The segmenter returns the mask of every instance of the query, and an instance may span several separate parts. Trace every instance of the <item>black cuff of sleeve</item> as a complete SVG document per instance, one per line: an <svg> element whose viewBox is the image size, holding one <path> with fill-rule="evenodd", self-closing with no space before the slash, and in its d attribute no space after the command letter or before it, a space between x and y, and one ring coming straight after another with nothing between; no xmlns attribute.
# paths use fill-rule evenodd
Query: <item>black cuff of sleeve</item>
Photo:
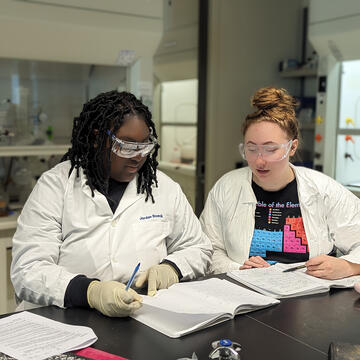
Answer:
<svg viewBox="0 0 360 360"><path fill-rule="evenodd" d="M89 284L93 281L98 279L92 279L88 278L84 275L78 275L71 280L68 285L65 293L64 300L64 308L78 307L82 307L89 308L89 305L87 299L87 291Z"/></svg>
<svg viewBox="0 0 360 360"><path fill-rule="evenodd" d="M181 272L177 265L171 261L165 259L165 260L162 261L161 264L168 264L174 268L174 269L177 273L179 280L180 281L183 277Z"/></svg>

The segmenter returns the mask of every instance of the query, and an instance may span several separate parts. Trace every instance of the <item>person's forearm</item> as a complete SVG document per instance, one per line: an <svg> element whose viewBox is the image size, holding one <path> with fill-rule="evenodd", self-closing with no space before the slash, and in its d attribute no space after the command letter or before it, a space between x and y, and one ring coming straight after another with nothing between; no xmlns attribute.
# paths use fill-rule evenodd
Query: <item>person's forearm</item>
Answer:
<svg viewBox="0 0 360 360"><path fill-rule="evenodd" d="M360 264L349 262L351 261L348 261L350 265L352 274L351 275L351 276L360 275Z"/></svg>
<svg viewBox="0 0 360 360"><path fill-rule="evenodd" d="M238 270L242 264L236 262L229 258L225 250L219 249L215 249L214 252L212 259L211 269L211 273L219 274L220 273L225 273L232 270Z"/></svg>
<svg viewBox="0 0 360 360"><path fill-rule="evenodd" d="M89 307L87 299L87 290L89 285L94 279L87 278L85 275L78 275L71 280L68 285L65 293L64 300L64 307L68 308L75 307Z"/></svg>
<svg viewBox="0 0 360 360"><path fill-rule="evenodd" d="M34 304L39 304L48 306L53 305L60 307L64 307L64 296L67 287L74 275L62 268L58 265L54 264L49 265L48 262L40 260L28 254L19 259L14 256L15 260L15 264L12 269L11 275L11 279L17 296L20 300L24 300ZM26 260L28 260L28 264L26 264ZM28 253L32 252L29 249Z"/></svg>
<svg viewBox="0 0 360 360"><path fill-rule="evenodd" d="M161 264L167 264L171 266L176 272L179 279L180 281L183 277L182 274L180 270L177 265L173 262L165 259L165 260L162 261Z"/></svg>

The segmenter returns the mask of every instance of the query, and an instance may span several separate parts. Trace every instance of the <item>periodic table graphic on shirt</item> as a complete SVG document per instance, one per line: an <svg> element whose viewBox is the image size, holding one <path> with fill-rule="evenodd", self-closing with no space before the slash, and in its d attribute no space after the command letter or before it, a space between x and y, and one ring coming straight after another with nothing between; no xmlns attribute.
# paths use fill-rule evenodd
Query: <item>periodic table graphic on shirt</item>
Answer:
<svg viewBox="0 0 360 360"><path fill-rule="evenodd" d="M252 185L257 201L255 212L255 227L252 241L250 249L250 256L260 256L270 263L278 261L283 262L298 262L308 260L308 243L305 232L297 190L297 185L295 179L284 188L276 192L266 191L254 183Z"/></svg>
<svg viewBox="0 0 360 360"><path fill-rule="evenodd" d="M301 217L286 218L283 227L283 231L273 231L256 229L254 230L253 239L251 244L250 253L253 256L257 256L266 257L266 251L272 251L282 253L301 253L306 254L308 251L308 244L303 224Z"/></svg>
<svg viewBox="0 0 360 360"><path fill-rule="evenodd" d="M286 225L284 225L284 252L306 253L308 249L308 245L304 228L303 222L301 217L299 218L286 218Z"/></svg>

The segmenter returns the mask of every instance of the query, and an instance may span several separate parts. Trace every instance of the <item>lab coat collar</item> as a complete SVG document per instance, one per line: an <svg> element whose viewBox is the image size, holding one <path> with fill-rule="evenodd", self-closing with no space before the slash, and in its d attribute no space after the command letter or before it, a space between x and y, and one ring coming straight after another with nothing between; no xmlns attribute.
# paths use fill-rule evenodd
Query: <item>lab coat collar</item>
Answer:
<svg viewBox="0 0 360 360"><path fill-rule="evenodd" d="M289 164L294 172L297 183L299 198L301 195L301 203L305 205L310 205L313 201L313 197L317 195L317 190L309 191L309 187L312 186L312 182L307 180L302 173L298 171L297 167L290 163ZM256 203L257 201L254 193L252 187L252 173L251 169L247 166L247 171L245 175L246 179L246 186L241 197L241 203ZM300 177L303 181L299 181Z"/></svg>
<svg viewBox="0 0 360 360"><path fill-rule="evenodd" d="M87 178L82 168L79 168L80 182L81 189L84 193L87 196L95 203L98 205L97 208L98 214L102 216L107 216L112 215L112 211L105 196L95 189L94 192L94 196L92 196L92 192L89 185L87 183ZM76 169L73 170L73 175L76 176Z"/></svg>
<svg viewBox="0 0 360 360"><path fill-rule="evenodd" d="M114 216L118 216L130 206L139 200L145 201L145 198L146 194L142 194L142 193L138 194L137 191L137 183L138 175L136 175L136 176L132 181L131 180L127 186L122 198L114 214Z"/></svg>
<svg viewBox="0 0 360 360"><path fill-rule="evenodd" d="M300 204L302 204L308 206L312 204L315 199L318 195L318 190L314 184L314 183L311 178L309 180L306 176L306 173L303 172L298 169L302 169L302 167L298 167L290 163L289 163L291 168L294 172L297 184L297 190L299 198ZM299 181L300 178L303 181Z"/></svg>
<svg viewBox="0 0 360 360"><path fill-rule="evenodd" d="M101 209L104 209L104 215L106 214L116 216L120 214L130 206L137 201L141 199L145 199L145 194L137 194L137 183L138 175L131 181L130 181L116 210L114 214L113 214L111 209L105 196L98 191L99 190L94 190L94 196L93 198L91 190L87 183L87 179L82 168L80 168L80 178L82 191L96 203L98 204ZM76 171L76 169L73 170Z"/></svg>
<svg viewBox="0 0 360 360"><path fill-rule="evenodd" d="M251 203L256 204L257 202L255 195L252 188L252 172L250 168L251 167L246 167L247 171L245 175L246 179L245 186L245 188L239 188L238 186L238 190L242 191L242 196L239 197L241 203Z"/></svg>

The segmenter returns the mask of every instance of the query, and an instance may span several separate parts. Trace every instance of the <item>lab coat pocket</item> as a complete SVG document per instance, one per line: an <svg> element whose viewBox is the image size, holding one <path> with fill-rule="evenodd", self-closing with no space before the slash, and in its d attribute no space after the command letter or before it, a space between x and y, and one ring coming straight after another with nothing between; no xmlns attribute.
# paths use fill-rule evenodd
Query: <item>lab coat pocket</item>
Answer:
<svg viewBox="0 0 360 360"><path fill-rule="evenodd" d="M140 222L133 225L133 233L135 234L136 252L138 260L141 264L141 269L146 269L151 266L159 263L167 256L166 239L169 233L169 223L165 221L150 221L148 222Z"/></svg>

